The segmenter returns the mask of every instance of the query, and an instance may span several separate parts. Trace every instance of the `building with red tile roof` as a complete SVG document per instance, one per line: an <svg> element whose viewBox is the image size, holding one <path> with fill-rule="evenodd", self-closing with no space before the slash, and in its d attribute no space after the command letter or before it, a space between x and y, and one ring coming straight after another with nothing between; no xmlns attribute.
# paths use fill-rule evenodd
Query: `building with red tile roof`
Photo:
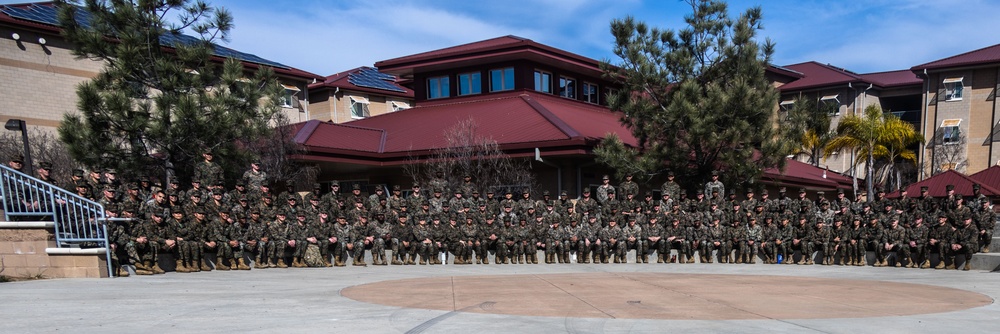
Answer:
<svg viewBox="0 0 1000 334"><path fill-rule="evenodd" d="M87 59L79 59L72 54L72 45L68 44L61 35L54 2L36 2L22 4L0 5L0 72L4 73L5 88L0 91L0 121L13 118L22 119L30 126L53 132L57 128L65 113L76 110L76 86L92 78L104 67L104 63ZM249 75L263 67L271 68L286 89L286 96L282 100L282 111L294 122L307 120L308 104L299 102L309 100L306 86L314 80L323 80L322 76L220 45L216 45L212 60L220 63L229 57L240 60ZM169 50L170 44L190 42L194 37L184 35L178 36L169 35L162 38L160 42Z"/></svg>
<svg viewBox="0 0 1000 334"><path fill-rule="evenodd" d="M954 186L954 193L964 196L971 196L973 193L973 185L979 185L981 194L992 197L1000 196L1000 189L980 181L974 178L953 170L949 170L909 185L906 189L908 197L916 197L920 195L920 188L927 187L929 196L934 197L944 197L948 196L947 189L949 185ZM900 194L898 191L887 195L888 198L898 198Z"/></svg>
<svg viewBox="0 0 1000 334"><path fill-rule="evenodd" d="M398 77L383 73L372 67L360 67L327 76L324 80L308 85L310 100L310 119L339 123L380 115L410 108L413 104L413 90L400 84Z"/></svg>
<svg viewBox="0 0 1000 334"><path fill-rule="evenodd" d="M1000 160L1000 145L996 145L1000 112L1000 101L996 98L1000 83L1000 43L912 67L911 71L923 80L922 91L922 116L924 120L921 130L928 143L921 149L922 176L926 177L952 169L965 173L976 173L992 167Z"/></svg>
<svg viewBox="0 0 1000 334"><path fill-rule="evenodd" d="M920 120L920 88L923 81L908 70L902 70L862 74L856 73L846 69L813 61L784 66L784 68L803 74L801 78L792 81L778 87L782 95L779 107L783 110L788 110L798 98L812 100L817 107L825 107L831 110L831 129L835 129L841 118L846 115L860 114L868 105L877 105L919 128ZM846 151L834 152L832 156L821 160L820 165L835 172L849 174L854 173L863 178L865 167L863 163L851 168L858 159L853 152ZM804 162L808 157L800 157Z"/></svg>
<svg viewBox="0 0 1000 334"><path fill-rule="evenodd" d="M323 172L320 179L356 180L369 184L410 184L411 180L403 171L404 167L434 159L435 153L449 145L444 134L460 124L473 123L478 136L495 141L500 149L510 157L527 160L542 189L552 190L565 189L577 196L583 188L599 185L601 175L611 173L594 161L593 148L610 134L614 134L628 145L637 146L636 138L620 122L621 115L608 109L603 98L605 91L615 88L614 83L604 78L598 61L544 45L517 36L505 36L377 62L377 71L395 78L395 83L407 88L414 101L413 108L360 118L339 125L337 121L311 121L299 124L295 139L305 150L293 158L317 163ZM768 170L763 181L779 186L789 186L823 190L851 187L851 179L805 164L792 162L786 171ZM790 69L773 66L768 69L768 76L780 84L803 78L802 74ZM343 87L343 73L311 86L313 92L322 89L361 90L356 87Z"/></svg>

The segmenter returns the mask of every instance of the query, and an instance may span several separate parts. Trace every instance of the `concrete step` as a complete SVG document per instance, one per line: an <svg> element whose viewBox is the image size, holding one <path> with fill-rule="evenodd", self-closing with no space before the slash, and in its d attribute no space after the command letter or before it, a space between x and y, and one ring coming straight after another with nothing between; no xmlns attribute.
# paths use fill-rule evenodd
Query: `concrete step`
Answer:
<svg viewBox="0 0 1000 334"><path fill-rule="evenodd" d="M995 271L1000 270L1000 253L994 253L978 253L973 255L971 262L971 268L974 270Z"/></svg>
<svg viewBox="0 0 1000 334"><path fill-rule="evenodd" d="M996 236L992 238L992 239L989 247L990 253L1000 253L1000 236Z"/></svg>

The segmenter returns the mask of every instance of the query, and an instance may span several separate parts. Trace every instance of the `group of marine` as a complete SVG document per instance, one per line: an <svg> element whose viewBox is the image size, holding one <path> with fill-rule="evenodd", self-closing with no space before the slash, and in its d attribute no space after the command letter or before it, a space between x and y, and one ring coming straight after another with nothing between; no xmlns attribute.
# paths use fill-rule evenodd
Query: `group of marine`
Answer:
<svg viewBox="0 0 1000 334"><path fill-rule="evenodd" d="M655 263L694 263L696 257L703 263L765 263L842 265L929 268L936 253L936 269L956 269L956 256L964 256L967 271L972 253L988 250L996 219L990 200L975 188L973 196L962 197L949 185L947 197L931 198L924 187L918 197L887 198L881 189L871 201L847 199L842 189L830 200L820 191L811 199L803 188L793 198L782 187L775 199L766 191L747 190L741 199L732 190L727 194L716 173L691 197L676 183L672 172L660 189L659 199L648 191L641 195L630 174L615 187L606 175L594 193L586 187L579 198L570 199L566 190L553 197L547 190L536 199L528 188L515 194L509 189L480 188L467 175L460 184L450 185L440 172L425 185L413 184L406 196L399 185L375 189L373 195L362 195L360 184L350 184L351 191L341 192L340 182L332 181L327 192L319 183L303 195L291 187L277 194L268 186L266 174L255 163L230 190L222 185L221 171L207 153L195 170L194 180L188 188L171 178L165 187L152 186L147 178L125 183L115 181L114 171L95 172L87 176L79 170L71 183L78 193L103 203L110 216L130 219L112 223L109 234L117 265L132 263L137 274L160 274L157 255L170 252L176 260L176 272L212 271L204 256L215 253L214 270L235 270L328 266L367 266L366 250L375 265L443 264L453 257L453 264L488 264L491 260L497 264L536 264L542 251L545 263L626 263L628 251L635 250L634 262L648 263L655 252ZM127 275L127 270L117 269L116 275Z"/></svg>

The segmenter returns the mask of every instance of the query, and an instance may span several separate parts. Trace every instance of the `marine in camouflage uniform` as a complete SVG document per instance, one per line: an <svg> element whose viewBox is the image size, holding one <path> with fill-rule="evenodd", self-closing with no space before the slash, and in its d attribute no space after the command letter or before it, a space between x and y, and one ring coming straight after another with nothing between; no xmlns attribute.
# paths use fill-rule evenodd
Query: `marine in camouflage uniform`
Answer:
<svg viewBox="0 0 1000 334"><path fill-rule="evenodd" d="M929 227L928 244L928 252L936 252L939 256L939 262L935 269L944 269L946 266L947 255L950 250L950 241L952 238L952 226L948 222L947 214L943 211L938 212L938 220L936 225Z"/></svg>
<svg viewBox="0 0 1000 334"><path fill-rule="evenodd" d="M896 257L894 261L894 267L901 267L903 258L909 260L909 248L907 244L908 238L907 231L899 225L899 219L891 219L889 228L885 229L883 236L883 243L882 247L885 254L892 252L896 252ZM882 259L881 266L887 266L886 259Z"/></svg>
<svg viewBox="0 0 1000 334"><path fill-rule="evenodd" d="M372 250L373 265L386 265L390 262L385 259L385 252L387 247L392 248L392 231L399 221L398 217L391 221L387 218L388 214L387 212L377 211L374 218L369 223L372 227L374 235Z"/></svg>
<svg viewBox="0 0 1000 334"><path fill-rule="evenodd" d="M956 255L964 255L964 266L962 270L967 271L971 269L971 261L972 257L979 248L978 239L979 231L973 222L972 216L966 216L962 225L956 228L952 235L951 243L950 262L948 269L957 269Z"/></svg>
<svg viewBox="0 0 1000 334"><path fill-rule="evenodd" d="M459 243L460 245L458 251L457 249L455 264L474 264L475 260L475 252L479 250L480 243L478 239L480 235L479 226L474 223L473 217L469 216L459 217L459 220L464 220L465 223L460 226Z"/></svg>
<svg viewBox="0 0 1000 334"><path fill-rule="evenodd" d="M334 266L341 267L345 266L346 260L354 247L353 238L353 226L349 224L345 215L341 214L336 219L337 223L333 227L330 238L332 250L334 257Z"/></svg>
<svg viewBox="0 0 1000 334"><path fill-rule="evenodd" d="M872 217L866 226L866 233L867 237L866 242L866 248L873 251L875 258L874 266L878 267L883 266L884 256L883 248L884 232L884 228L877 218Z"/></svg>
<svg viewBox="0 0 1000 334"><path fill-rule="evenodd" d="M268 224L266 232L268 239L265 246L265 258L261 260L272 267L285 268L289 267L285 261L284 256L287 244L287 232L289 223L287 220L288 213L283 211L279 211L275 213L275 219Z"/></svg>
<svg viewBox="0 0 1000 334"><path fill-rule="evenodd" d="M663 239L664 229L658 222L659 217L652 215L647 218L647 223L643 229L643 236L642 253L645 258L653 251L656 251L657 255L656 263L664 263L665 257L664 259L665 254L668 254L667 242Z"/></svg>
<svg viewBox="0 0 1000 334"><path fill-rule="evenodd" d="M799 214L799 221L792 228L791 242L789 243L788 256L785 260L789 263L793 263L793 250L800 250L803 260L794 263L809 265L813 264L813 244L811 238L813 234L812 231L812 227L808 225L808 217L804 214Z"/></svg>
<svg viewBox="0 0 1000 334"><path fill-rule="evenodd" d="M643 263L648 262L648 258L645 258L643 251L643 232L641 227L636 220L636 216L627 216L626 221L629 223L622 229L625 252L622 258L622 263L627 263L627 252L634 249L636 252L636 263Z"/></svg>
<svg viewBox="0 0 1000 334"><path fill-rule="evenodd" d="M432 262L429 257L436 255L438 251L437 246L434 242L433 237L433 232L425 220L421 220L412 228L413 241L415 244L416 252L419 256L419 265L426 265Z"/></svg>
<svg viewBox="0 0 1000 334"><path fill-rule="evenodd" d="M991 244L996 224L997 215L992 208L988 199L979 201L979 209L975 215L974 221L978 231L977 236L980 251L984 253L988 253L990 244Z"/></svg>
<svg viewBox="0 0 1000 334"><path fill-rule="evenodd" d="M353 226L352 231L353 233L352 238L354 242L353 257L352 266L367 266L364 253L366 249L371 249L374 247L375 233L374 228L369 224L367 216L362 215L358 217L358 221Z"/></svg>
<svg viewBox="0 0 1000 334"><path fill-rule="evenodd" d="M622 263L621 259L624 259L625 245L623 238L624 234L621 228L617 226L617 217L611 217L608 222L608 226L603 228L600 233L600 238L604 246L601 251L602 255L602 263L608 263L608 257L611 256L614 263Z"/></svg>
<svg viewBox="0 0 1000 334"><path fill-rule="evenodd" d="M749 223L746 227L746 237L745 246L741 252L742 263L755 264L760 250L760 245L763 238L763 228L759 225L756 217L750 217Z"/></svg>
<svg viewBox="0 0 1000 334"><path fill-rule="evenodd" d="M866 254L867 254L865 242L867 238L867 229L861 222L862 218L859 216L853 216L851 225L848 228L848 233L849 237L847 247L847 257L848 261L847 265L864 266L866 261Z"/></svg>
<svg viewBox="0 0 1000 334"><path fill-rule="evenodd" d="M730 246L727 241L728 234L726 228L721 225L720 217L712 217L712 223L707 229L706 241L702 251L707 263L712 263L713 261L712 250L717 251L717 256L720 263L724 263L728 258L727 254L731 252Z"/></svg>

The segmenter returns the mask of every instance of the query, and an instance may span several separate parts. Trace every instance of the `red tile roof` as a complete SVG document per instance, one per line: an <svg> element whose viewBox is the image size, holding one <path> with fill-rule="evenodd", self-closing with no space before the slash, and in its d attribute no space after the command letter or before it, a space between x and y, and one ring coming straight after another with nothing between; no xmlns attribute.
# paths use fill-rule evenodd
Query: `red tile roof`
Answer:
<svg viewBox="0 0 1000 334"><path fill-rule="evenodd" d="M478 52L516 45L525 45L534 42L529 39L511 35L499 37L436 50L380 61L376 63L376 67L390 66L396 64L443 57L472 52Z"/></svg>
<svg viewBox="0 0 1000 334"><path fill-rule="evenodd" d="M802 73L804 77L779 87L781 91L799 90L818 87L862 81L862 78L857 74L847 70L824 64L812 61L785 66L783 68L797 72Z"/></svg>
<svg viewBox="0 0 1000 334"><path fill-rule="evenodd" d="M1000 189L1000 165L995 165L986 169L971 175L969 177L978 182L984 185L987 185L996 189Z"/></svg>
<svg viewBox="0 0 1000 334"><path fill-rule="evenodd" d="M276 74L282 76L299 78L303 80L323 79L322 76L246 53L216 44L216 54L212 56L212 61L224 62L226 56L237 58L248 69L257 69L263 67L272 68ZM14 17L4 12L10 10L33 10L46 9L51 11L50 7L54 7L55 3L51 1L0 5L0 24L7 24L34 29L59 35L62 29L57 25L50 24L53 18L45 16L35 16L35 19L29 20Z"/></svg>
<svg viewBox="0 0 1000 334"><path fill-rule="evenodd" d="M883 88L911 85L922 85L922 80L909 70L903 70L858 74L845 69L826 64L811 61L803 63L785 66L784 68L791 71L802 73L801 78L779 87L780 91L794 91L831 86L842 85L849 83L860 83L871 84Z"/></svg>
<svg viewBox="0 0 1000 334"><path fill-rule="evenodd" d="M972 195L972 184L979 184L981 187L981 193L988 196L995 196L1000 195L1000 190L963 174L953 170L949 170L926 179L910 185L906 189L908 196L913 197L919 196L921 187L928 186L928 194L933 197L943 197L947 196L946 185L955 185L955 193L967 196ZM899 192L895 192L886 196L893 199L900 196Z"/></svg>
<svg viewBox="0 0 1000 334"><path fill-rule="evenodd" d="M392 96L403 97L412 99L415 96L413 90L399 84L398 80L390 84L403 92L394 91L361 86L356 85L348 80L351 75L359 73L363 70L372 70L376 71L378 70L370 67L360 67L345 71L328 76L322 81L308 85L310 90L325 88L338 88L371 93Z"/></svg>
<svg viewBox="0 0 1000 334"><path fill-rule="evenodd" d="M853 189L853 182L851 178L805 163L792 159L788 159L784 171L781 171L776 168L770 168L765 170L762 176L762 181L769 181L775 185L803 187L812 190Z"/></svg>
<svg viewBox="0 0 1000 334"><path fill-rule="evenodd" d="M883 88L890 87L912 85L919 85L923 83L923 80L918 77L911 70L897 70L895 71L879 72L873 73L861 74L860 76L864 81L872 83Z"/></svg>
<svg viewBox="0 0 1000 334"><path fill-rule="evenodd" d="M529 39L510 35L436 50L376 62L375 66L383 72L406 77L414 72L415 67L421 70L434 69L447 69L454 68L456 63L461 63L466 65L470 62L503 59L532 59L543 62L547 62L555 66L570 67L581 73L586 72L595 76L603 74L597 60L559 49L535 42Z"/></svg>
<svg viewBox="0 0 1000 334"><path fill-rule="evenodd" d="M460 122L471 119L477 123L477 134L494 140L504 149L556 148L592 146L609 132L615 132L626 144L636 145L637 141L619 122L619 114L611 112L604 107L531 91L515 91L507 93L468 99L457 98L439 103L424 103L416 107L341 124L326 123L311 121L302 126L295 140L304 145L310 150L330 153L363 152L379 153L381 158L404 157L413 152L426 152L447 146L442 133Z"/></svg>
<svg viewBox="0 0 1000 334"><path fill-rule="evenodd" d="M927 63L915 66L910 69L914 72L918 72L925 69L929 70L936 69L965 66L969 66L994 63L1000 63L1000 44L998 44L956 55Z"/></svg>

